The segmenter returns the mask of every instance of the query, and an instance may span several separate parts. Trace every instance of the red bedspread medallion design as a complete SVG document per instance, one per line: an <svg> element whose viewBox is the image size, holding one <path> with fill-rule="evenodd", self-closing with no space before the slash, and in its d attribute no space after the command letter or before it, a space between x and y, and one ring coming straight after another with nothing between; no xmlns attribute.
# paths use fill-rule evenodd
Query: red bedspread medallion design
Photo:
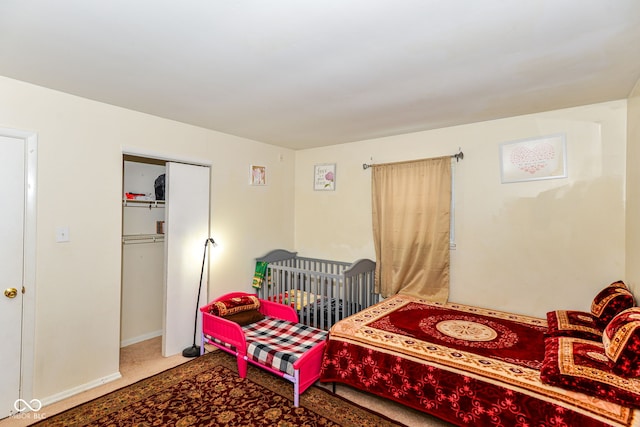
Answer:
<svg viewBox="0 0 640 427"><path fill-rule="evenodd" d="M507 319L493 318L473 312L453 312L449 309L414 303L410 303L367 325L380 330L393 332L454 349L470 351L482 355L537 369L541 367L544 356L544 338L545 326L526 325L515 323Z"/></svg>
<svg viewBox="0 0 640 427"><path fill-rule="evenodd" d="M539 370L544 359L544 335L546 324L545 320L454 304L436 304L405 296L396 296L340 322L331 329L321 374L321 382L338 381L399 402L461 426L547 426L586 427L591 426L630 425L631 411L627 408L542 384L539 378Z"/></svg>

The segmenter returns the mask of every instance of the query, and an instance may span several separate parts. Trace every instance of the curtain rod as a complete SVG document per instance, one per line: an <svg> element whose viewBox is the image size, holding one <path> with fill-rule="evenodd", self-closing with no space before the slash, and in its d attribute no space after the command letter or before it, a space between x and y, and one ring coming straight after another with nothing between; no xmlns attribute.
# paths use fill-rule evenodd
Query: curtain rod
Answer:
<svg viewBox="0 0 640 427"><path fill-rule="evenodd" d="M464 159L464 153L461 151L457 152L459 153L450 156L451 158L455 158L457 163L458 162ZM364 163L363 166L363 170L365 170L375 165L373 164L368 164Z"/></svg>

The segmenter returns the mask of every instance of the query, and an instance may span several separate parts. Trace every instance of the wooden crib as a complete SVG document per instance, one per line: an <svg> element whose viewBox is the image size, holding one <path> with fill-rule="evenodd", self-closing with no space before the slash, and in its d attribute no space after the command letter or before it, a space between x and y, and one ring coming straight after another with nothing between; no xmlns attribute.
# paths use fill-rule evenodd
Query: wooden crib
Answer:
<svg viewBox="0 0 640 427"><path fill-rule="evenodd" d="M268 263L264 281L261 287L256 289L259 298L289 305L297 312L301 323L318 328L327 330L336 322L360 311L380 301L379 294L375 293L374 285L375 269L375 262L368 259L361 259L352 263L303 257L299 257L296 253L278 248L255 260Z"/></svg>

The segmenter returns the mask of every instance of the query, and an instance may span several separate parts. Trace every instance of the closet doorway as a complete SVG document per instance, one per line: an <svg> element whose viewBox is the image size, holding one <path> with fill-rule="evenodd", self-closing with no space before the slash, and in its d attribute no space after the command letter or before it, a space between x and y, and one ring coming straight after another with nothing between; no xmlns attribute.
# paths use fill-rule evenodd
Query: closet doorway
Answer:
<svg viewBox="0 0 640 427"><path fill-rule="evenodd" d="M162 355L166 357L179 353L193 343L195 308L201 268L202 247L209 235L210 169L209 165L190 164L161 158L125 153L123 157L122 258L122 282L120 343L122 347L162 335ZM203 280L204 291L198 305L204 305L207 300L207 268ZM156 181L164 179L164 190L156 194ZM197 345L201 334L196 333Z"/></svg>

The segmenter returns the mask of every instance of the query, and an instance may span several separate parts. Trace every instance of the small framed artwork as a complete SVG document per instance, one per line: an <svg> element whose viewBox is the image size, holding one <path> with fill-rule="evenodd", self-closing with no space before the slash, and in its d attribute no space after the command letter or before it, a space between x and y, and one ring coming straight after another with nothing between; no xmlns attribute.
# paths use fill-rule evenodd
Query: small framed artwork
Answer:
<svg viewBox="0 0 640 427"><path fill-rule="evenodd" d="M314 190L319 191L331 191L335 190L336 180L336 164L334 163L332 164L319 164L314 166Z"/></svg>
<svg viewBox="0 0 640 427"><path fill-rule="evenodd" d="M500 149L501 175L501 182L506 183L563 178L567 178L566 153L566 139L564 134L557 134L547 136L518 140L501 144Z"/></svg>
<svg viewBox="0 0 640 427"><path fill-rule="evenodd" d="M266 185L267 180L266 171L266 166L251 165L250 170L250 184L256 186Z"/></svg>

